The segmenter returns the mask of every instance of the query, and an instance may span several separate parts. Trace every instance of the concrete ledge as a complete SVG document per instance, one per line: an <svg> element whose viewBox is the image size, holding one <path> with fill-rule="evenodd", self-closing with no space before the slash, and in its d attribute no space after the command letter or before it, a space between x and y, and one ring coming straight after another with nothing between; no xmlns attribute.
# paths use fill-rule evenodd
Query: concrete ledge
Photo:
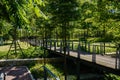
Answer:
<svg viewBox="0 0 120 80"><path fill-rule="evenodd" d="M6 59L0 60L0 66L8 66L19 65L17 66L21 65L25 65L33 62L34 63L43 63L44 62L44 58L34 58L30 59ZM62 58L45 58L45 62L48 63L52 63L50 62L54 63L59 62L63 62L64 59Z"/></svg>

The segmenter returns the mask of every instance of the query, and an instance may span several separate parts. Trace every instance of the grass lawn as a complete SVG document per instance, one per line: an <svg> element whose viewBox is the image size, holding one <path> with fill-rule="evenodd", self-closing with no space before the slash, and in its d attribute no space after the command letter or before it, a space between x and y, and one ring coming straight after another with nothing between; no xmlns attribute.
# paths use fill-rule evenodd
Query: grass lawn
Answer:
<svg viewBox="0 0 120 80"><path fill-rule="evenodd" d="M94 52L100 54L98 53L103 53L104 49L104 45L102 41L102 43L99 42L95 43L86 43L86 50L85 47L85 43L83 42L84 43L80 42L81 49L85 51L89 51L87 52L93 53ZM114 43L107 43L109 42L105 43L105 50L106 54L114 54L116 52L116 48ZM73 45L74 50L77 50L79 42L74 42ZM72 43L70 43L70 47L72 50Z"/></svg>
<svg viewBox="0 0 120 80"><path fill-rule="evenodd" d="M12 42L11 41L7 41L5 44L5 45L0 46L0 58L5 58L3 56L7 55L8 52L10 48ZM24 50L29 48L31 46L25 42L22 42L18 41L20 45L20 47ZM13 44L11 50L14 50L13 46L14 46Z"/></svg>

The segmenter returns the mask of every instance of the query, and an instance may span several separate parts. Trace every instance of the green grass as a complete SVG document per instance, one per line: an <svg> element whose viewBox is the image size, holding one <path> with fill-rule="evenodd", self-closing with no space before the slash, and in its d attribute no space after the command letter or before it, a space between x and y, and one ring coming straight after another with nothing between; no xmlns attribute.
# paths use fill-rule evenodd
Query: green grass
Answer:
<svg viewBox="0 0 120 80"><path fill-rule="evenodd" d="M103 42L102 44L98 42L96 43L88 43L90 44L86 43L86 49L85 47L85 43L80 42L81 50L92 53L94 52L95 53L99 53L97 54L102 53L103 53L104 49L103 45L104 46ZM112 54L110 53L116 52L115 44L111 43L105 43L105 52L108 54ZM78 49L78 45L79 43L77 41L76 44L75 42L73 46L75 51L76 50ZM70 49L72 49L72 42L70 45ZM92 46L95 45L94 47ZM88 47L88 45L89 45L89 46ZM101 45L101 46L100 47L100 45ZM93 51L93 49L94 49L94 50Z"/></svg>
<svg viewBox="0 0 120 80"><path fill-rule="evenodd" d="M40 47L37 47L35 48L36 47L30 46L28 43L25 42L19 42L20 46L22 48L22 51L20 50L20 48L18 48L18 50L17 50L17 54L14 53L14 48L11 48L11 50L10 53L8 54L8 58L10 58L11 59L12 58L13 59L13 58L36 58L36 57L42 57L43 56L43 50L40 49ZM4 45L0 46L0 59L3 59L7 57L6 55L7 55L8 52L10 48L11 42L10 41ZM22 54L22 52L24 53ZM23 55L24 54L24 55Z"/></svg>

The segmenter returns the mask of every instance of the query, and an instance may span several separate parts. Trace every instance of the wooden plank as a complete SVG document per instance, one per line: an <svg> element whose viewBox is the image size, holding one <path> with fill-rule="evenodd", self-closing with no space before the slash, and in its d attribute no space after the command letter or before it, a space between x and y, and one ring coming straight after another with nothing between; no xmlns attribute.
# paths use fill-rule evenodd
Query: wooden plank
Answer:
<svg viewBox="0 0 120 80"><path fill-rule="evenodd" d="M119 64L115 64L120 62L117 61L116 63L116 58L111 58L113 57L107 56L105 54L105 56L98 54L89 54L85 52L80 51L79 54L80 52L80 56L78 56L78 53L74 51L70 51L69 54L69 56L76 58L80 57L80 59L90 62L93 62L99 65L100 65L114 69L119 69L118 67L120 64ZM57 49L56 52L60 52L60 51L59 47L55 48ZM62 53L60 54L63 54L63 50ZM115 66L117 65L117 68ZM52 50L54 49L53 47ZM66 55L67 55L67 54L66 53Z"/></svg>

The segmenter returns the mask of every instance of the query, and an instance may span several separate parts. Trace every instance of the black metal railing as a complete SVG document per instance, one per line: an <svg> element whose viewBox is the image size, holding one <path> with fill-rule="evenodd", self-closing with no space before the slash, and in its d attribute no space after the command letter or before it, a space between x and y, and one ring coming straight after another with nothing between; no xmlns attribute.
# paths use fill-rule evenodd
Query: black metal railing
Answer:
<svg viewBox="0 0 120 80"><path fill-rule="evenodd" d="M58 77L53 73L45 66L42 66L42 68L43 68L45 73L47 73L52 77L52 80L60 80L59 77ZM43 80L48 80L50 78L46 75L48 74L46 74L44 78L47 78Z"/></svg>

